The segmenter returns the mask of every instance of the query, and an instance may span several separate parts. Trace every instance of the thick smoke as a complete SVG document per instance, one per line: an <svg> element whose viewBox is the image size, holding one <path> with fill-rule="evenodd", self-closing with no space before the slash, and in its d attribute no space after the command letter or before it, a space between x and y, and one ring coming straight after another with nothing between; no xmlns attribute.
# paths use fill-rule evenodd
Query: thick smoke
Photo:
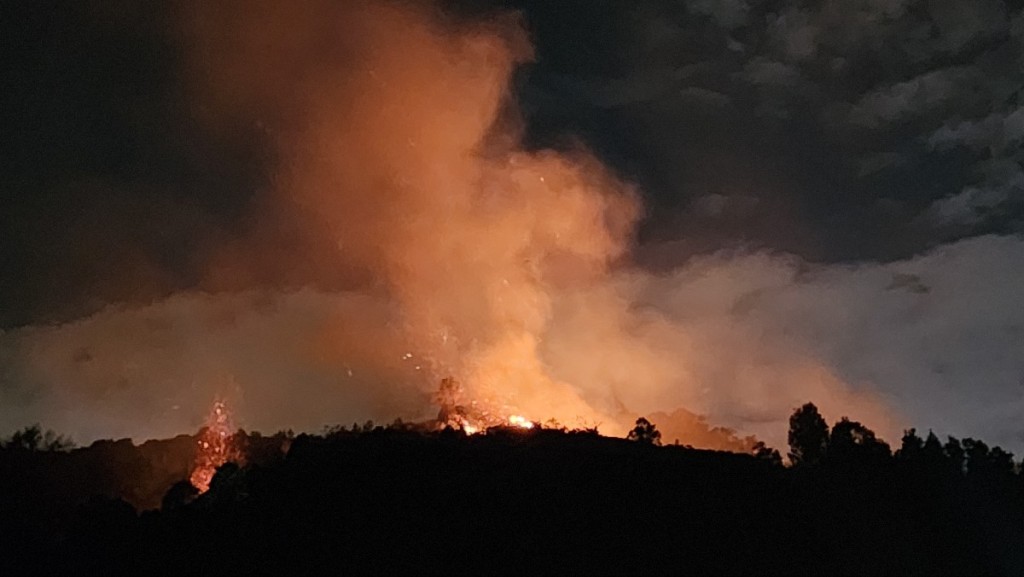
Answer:
<svg viewBox="0 0 1024 577"><path fill-rule="evenodd" d="M609 264L625 252L638 211L635 195L585 152L566 154L522 151L508 96L513 69L531 55L523 30L511 19L475 23L457 22L423 6L351 1L341 6L326 4L306 13L281 15L276 7L227 21L201 9L195 20L219 34L202 35L197 51L203 94L218 111L243 105L283 123L276 144L278 187L252 233L258 238L279 218L303 223L303 251L321 268L343 267L359 273L399 308L403 343L391 347L392 353L417 358L427 384L452 374L467 387L468 396L497 410L545 410L558 419L606 420L568 383L553 379L542 363L538 351L558 291L595 282L606 276ZM240 268L286 269L294 255L252 259L249 245L213 260L212 274ZM268 29L276 58L260 59ZM242 78L224 72L245 69Z"/></svg>
<svg viewBox="0 0 1024 577"><path fill-rule="evenodd" d="M200 4L181 16L190 64L186 72L198 115L212 133L231 135L242 126L259 126L268 144L273 188L256 196L245 232L210 249L205 293L183 293L145 307L109 309L71 324L19 329L0 336L5 397L0 422L16 426L28 418L86 440L100 436L161 436L197 428L215 393L235 401L240 425L267 431L373 419L426 418L436 413L430 397L442 377L453 376L466 388L466 396L494 410L624 435L636 415L684 409L782 447L788 414L801 403L814 400L831 420L846 415L863 421L892 443L903 425L933 426L964 435L982 424L949 420L969 378L957 363L991 353L994 378L1016 382L1022 372L1019 351L994 336L988 353L947 345L965 330L982 333L998 324L1019 332L1022 320L949 313L965 295L983 313L1014 299L1011 293L991 294L977 276L952 272L987 254L986 267L1024 270L1020 241L984 238L900 264L813 268L793 258L760 253L703 257L667 274L653 275L628 264L633 231L642 211L634 191L585 151L528 151L522 146L509 84L515 68L532 57L525 32L513 16L470 21L444 14L426 3L346 2ZM673 434L683 443L736 449L736 438L717 442L700 421L688 416ZM946 395L932 404L925 390L936 378Z"/></svg>

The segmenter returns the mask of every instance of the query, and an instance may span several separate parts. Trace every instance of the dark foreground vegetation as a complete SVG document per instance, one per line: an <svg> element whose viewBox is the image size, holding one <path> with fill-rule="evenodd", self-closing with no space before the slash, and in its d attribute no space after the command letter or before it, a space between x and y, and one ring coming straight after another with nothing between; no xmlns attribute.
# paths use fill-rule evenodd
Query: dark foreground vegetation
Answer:
<svg viewBox="0 0 1024 577"><path fill-rule="evenodd" d="M695 450L684 446L658 446L657 428L641 421L628 439L604 438L591 431L493 429L472 437L453 430L432 432L404 425L331 430L319 436L280 434L270 437L241 433L235 437L246 456L246 465L226 464L219 469L208 492L199 496L187 481L196 438L187 436L135 446L128 441L103 441L75 451L19 439L0 450L0 574L342 574L346 573L515 574L1024 574L1024 478L1009 454L974 440L923 438L908 430L896 454L859 423L844 420L829 428L810 404L794 413L790 433L792 467L783 467L777 452L759 446L752 455Z"/></svg>

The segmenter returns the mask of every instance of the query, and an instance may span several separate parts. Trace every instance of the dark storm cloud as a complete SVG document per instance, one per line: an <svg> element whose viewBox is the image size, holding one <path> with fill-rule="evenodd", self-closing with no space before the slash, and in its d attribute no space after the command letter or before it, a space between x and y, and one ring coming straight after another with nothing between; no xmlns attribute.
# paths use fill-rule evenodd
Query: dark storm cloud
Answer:
<svg viewBox="0 0 1024 577"><path fill-rule="evenodd" d="M41 321L65 320L94 311L108 302L149 300L196 283L203 260L203 246L230 232L234 222L263 180L261 135L255 127L230 134L212 133L196 119L200 111L188 97L181 75L181 41L173 24L175 5L164 2L7 2L0 10L0 175L0 226L4 239L0 244L0 328Z"/></svg>
<svg viewBox="0 0 1024 577"><path fill-rule="evenodd" d="M587 31L575 12L523 1L527 15L538 21L539 60L523 96L546 104L535 107L535 132L573 130L586 134L619 169L642 183L656 209L643 230L646 240L676 240L676 258L713 246L735 243L789 250L817 260L899 259L943 241L989 232L1022 231L1020 116L1024 83L1024 18L1019 1L929 2L902 0L864 0L822 3L694 0L690 1L590 4L591 13L604 12L604 28ZM709 198L758 198L760 211L747 217L731 212L726 202L712 215L706 209ZM575 63L566 53L604 56L603 65ZM792 233L763 223L797 222ZM561 42L569 28L574 43Z"/></svg>

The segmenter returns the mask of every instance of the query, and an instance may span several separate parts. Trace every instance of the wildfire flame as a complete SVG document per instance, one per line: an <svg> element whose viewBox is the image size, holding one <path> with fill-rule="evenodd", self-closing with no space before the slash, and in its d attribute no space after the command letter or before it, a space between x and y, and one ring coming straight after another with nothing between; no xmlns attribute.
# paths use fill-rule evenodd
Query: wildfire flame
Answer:
<svg viewBox="0 0 1024 577"><path fill-rule="evenodd" d="M436 422L442 427L449 427L463 431L467 435L477 434L493 426L503 426L527 430L535 428L536 424L520 414L510 414L506 417L510 408L480 400L468 400L465 389L454 379L450 377L442 380L434 400L441 406Z"/></svg>
<svg viewBox="0 0 1024 577"><path fill-rule="evenodd" d="M508 423L513 426L524 429L533 429L535 424L524 417L520 415L512 415L508 417Z"/></svg>
<svg viewBox="0 0 1024 577"><path fill-rule="evenodd" d="M238 462L241 458L241 453L235 445L233 434L233 425L230 413L224 401L216 398L206 424L197 441L195 464L189 480L202 494L209 489L210 483L218 467L230 461Z"/></svg>

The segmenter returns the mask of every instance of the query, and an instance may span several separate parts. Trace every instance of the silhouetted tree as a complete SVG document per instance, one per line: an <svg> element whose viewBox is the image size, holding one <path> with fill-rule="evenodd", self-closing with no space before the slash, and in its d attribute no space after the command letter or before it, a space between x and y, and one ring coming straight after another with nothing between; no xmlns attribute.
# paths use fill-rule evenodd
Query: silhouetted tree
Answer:
<svg viewBox="0 0 1024 577"><path fill-rule="evenodd" d="M947 460L948 465L953 472L958 475L962 475L965 470L965 451L960 441L956 437L949 436L946 444L944 448L944 454ZM935 435L929 434L929 441ZM928 440L926 441L926 452L929 444ZM937 445L938 441L936 438L935 442Z"/></svg>
<svg viewBox="0 0 1024 577"><path fill-rule="evenodd" d="M832 427L828 443L828 455L833 458L846 459L866 460L875 462L885 460L891 456L890 448L887 443L876 438L875 433L860 423L844 417Z"/></svg>
<svg viewBox="0 0 1024 577"><path fill-rule="evenodd" d="M73 449L77 446L71 438L54 432L54 431L48 429L44 434L44 439L43 443L45 450L52 451L65 451Z"/></svg>
<svg viewBox="0 0 1024 577"><path fill-rule="evenodd" d="M335 438L350 433L344 426L339 424L340 425L325 425L322 430L321 435L325 438Z"/></svg>
<svg viewBox="0 0 1024 577"><path fill-rule="evenodd" d="M901 447L896 453L896 457L901 460L908 461L915 461L920 459L924 445L924 441L916 433L916 428L911 428L904 431L901 441Z"/></svg>
<svg viewBox="0 0 1024 577"><path fill-rule="evenodd" d="M649 445L661 445L661 432L656 430L656 426L643 417L639 417L635 422L635 426L629 433L627 439Z"/></svg>
<svg viewBox="0 0 1024 577"><path fill-rule="evenodd" d="M2 443L3 447L11 449L35 451L41 450L52 451L63 451L72 449L76 446L72 440L49 429L43 432L39 424L34 424L17 431L6 441Z"/></svg>
<svg viewBox="0 0 1024 577"><path fill-rule="evenodd" d="M1008 477L1013 474L1014 465L1012 459L1012 454L1008 453L999 447L990 448L982 441L969 438L965 438L962 443L966 461L966 472L968 476L976 478L991 478Z"/></svg>
<svg viewBox="0 0 1024 577"><path fill-rule="evenodd" d="M42 443L43 435L39 425L35 424L15 432L8 441L4 443L5 448L29 450L34 451L39 449Z"/></svg>
<svg viewBox="0 0 1024 577"><path fill-rule="evenodd" d="M788 442L790 447L789 458L794 465L814 465L819 464L827 451L829 440L829 427L813 403L808 403L794 411L790 419L790 426L788 434Z"/></svg>
<svg viewBox="0 0 1024 577"><path fill-rule="evenodd" d="M989 450L988 446L982 441L969 438L964 438L962 441L965 457L965 467L968 475L975 475L983 473L986 467Z"/></svg>
<svg viewBox="0 0 1024 577"><path fill-rule="evenodd" d="M1001 447L995 446L990 449L988 462L993 472L998 475L1004 476L1009 475L1013 475L1015 470L1015 465L1013 459L1013 454L1005 451Z"/></svg>

